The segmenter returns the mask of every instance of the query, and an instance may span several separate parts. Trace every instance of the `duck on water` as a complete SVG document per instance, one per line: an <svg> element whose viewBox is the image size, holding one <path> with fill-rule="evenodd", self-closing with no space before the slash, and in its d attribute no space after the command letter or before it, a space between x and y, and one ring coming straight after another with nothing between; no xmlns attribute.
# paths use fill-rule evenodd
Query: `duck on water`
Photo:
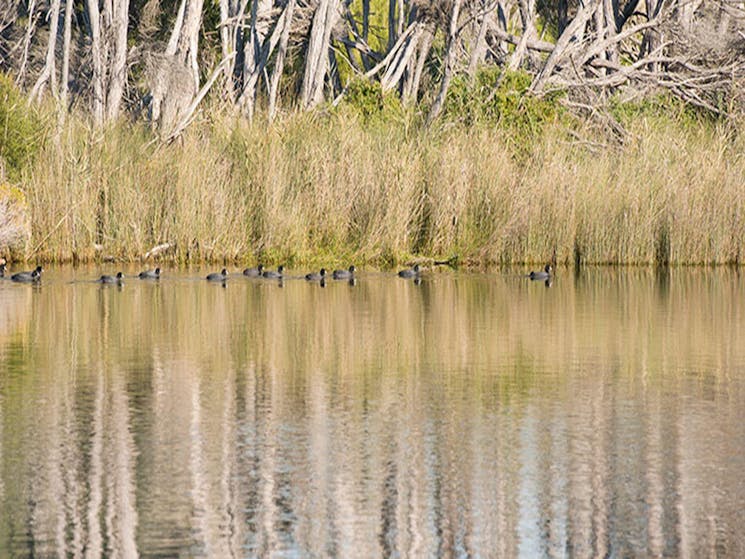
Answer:
<svg viewBox="0 0 745 559"><path fill-rule="evenodd" d="M153 270L148 270L140 272L138 276L141 279L160 279L161 268L157 267Z"/></svg>
<svg viewBox="0 0 745 559"><path fill-rule="evenodd" d="M542 271L531 271L528 275L529 279L533 281L541 281L551 279L553 270L551 264L547 264Z"/></svg>
<svg viewBox="0 0 745 559"><path fill-rule="evenodd" d="M419 278L421 271L419 264L415 264L413 268L401 270L398 272L398 276L404 278Z"/></svg>
<svg viewBox="0 0 745 559"><path fill-rule="evenodd" d="M227 269L223 268L220 273L211 273L206 276L206 281L217 282L225 282L228 278L228 273Z"/></svg>
<svg viewBox="0 0 745 559"><path fill-rule="evenodd" d="M22 283L34 283L40 281L43 270L41 266L37 266L35 270L31 271L25 271L16 273L11 276L11 280L15 282Z"/></svg>
<svg viewBox="0 0 745 559"><path fill-rule="evenodd" d="M112 284L122 285L124 277L121 271L114 276L110 275L101 275L99 279L95 281L98 283L111 285Z"/></svg>

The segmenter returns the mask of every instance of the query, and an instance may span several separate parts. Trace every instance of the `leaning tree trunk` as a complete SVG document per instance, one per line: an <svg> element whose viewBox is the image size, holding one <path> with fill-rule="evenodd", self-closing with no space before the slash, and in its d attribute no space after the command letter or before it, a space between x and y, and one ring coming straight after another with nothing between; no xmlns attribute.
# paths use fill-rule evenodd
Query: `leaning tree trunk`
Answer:
<svg viewBox="0 0 745 559"><path fill-rule="evenodd" d="M58 93L57 89L56 72L56 63L55 50L58 32L60 5L60 0L52 0L50 8L50 23L49 34L45 64L43 69L31 91L29 98L32 101L41 97L44 87L48 84L53 95L56 97Z"/></svg>
<svg viewBox="0 0 745 559"><path fill-rule="evenodd" d="M274 118L276 113L278 89L280 80L284 69L284 62L289 41L289 37L293 19L293 15L296 3L296 0L289 0L285 10L286 15L279 43L279 48L275 62L271 80L269 95L268 117L271 122Z"/></svg>
<svg viewBox="0 0 745 559"><path fill-rule="evenodd" d="M482 0L476 3L472 9L480 11L481 20L477 28L471 51L468 69L468 75L474 76L478 67L484 60L486 53L486 34L489 24L491 14L496 5L496 3L490 10L487 5L487 0ZM479 19L475 18L476 22Z"/></svg>
<svg viewBox="0 0 745 559"><path fill-rule="evenodd" d="M418 50L416 54L416 60L411 78L405 85L403 99L404 103L409 103L416 102L418 98L421 81L427 57L428 57L434 38L434 30L430 24L426 24L423 32L422 37L419 43Z"/></svg>
<svg viewBox="0 0 745 559"><path fill-rule="evenodd" d="M460 8L462 4L462 0L454 0L450 20L449 30L447 38L445 56L443 62L443 75L438 94L430 110L427 120L428 125L432 123L439 115L442 111L450 82L452 78L456 43L458 27L458 20Z"/></svg>
<svg viewBox="0 0 745 559"><path fill-rule="evenodd" d="M28 56L36 20L35 7L35 0L30 0L28 11L28 19L24 41L23 46L24 44L21 61L17 78L15 83L19 85L23 84L25 77L25 71L28 60Z"/></svg>
<svg viewBox="0 0 745 559"><path fill-rule="evenodd" d="M519 69L527 52L528 44L535 35L535 28L534 24L535 14L535 0L519 0L520 15L522 23L523 31L520 39L513 52L508 64L508 69L514 71Z"/></svg>
<svg viewBox="0 0 745 559"><path fill-rule="evenodd" d="M249 35L244 50L243 89L238 104L243 107L244 111L249 118L253 117L256 95L256 89L260 78L266 66L268 55L265 45L269 31L268 19L272 6L272 0L253 0L251 8L251 19Z"/></svg>

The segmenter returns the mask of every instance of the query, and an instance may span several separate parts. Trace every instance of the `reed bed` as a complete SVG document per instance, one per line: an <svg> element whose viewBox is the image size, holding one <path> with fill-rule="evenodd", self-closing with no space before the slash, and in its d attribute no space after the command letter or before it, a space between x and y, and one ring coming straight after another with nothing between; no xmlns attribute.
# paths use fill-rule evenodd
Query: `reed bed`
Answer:
<svg viewBox="0 0 745 559"><path fill-rule="evenodd" d="M539 263L555 257L559 263L669 264L710 264L741 263L745 246L745 141L725 125L680 123L672 119L637 119L623 144L579 143L563 123L545 126L541 135L520 143L501 127L448 127L426 130L399 122L364 123L356 117L343 113L328 115L290 114L271 126L214 114L195 124L181 139L169 145L158 144L144 127L122 123L98 133L72 118L54 141L47 142L22 182L32 219L32 234L27 257L44 261L139 260L153 247L167 242L171 248L159 256L173 261L261 261L269 263L364 262L382 265L419 258L458 255L463 261L480 264ZM588 128L579 134L594 138Z"/></svg>

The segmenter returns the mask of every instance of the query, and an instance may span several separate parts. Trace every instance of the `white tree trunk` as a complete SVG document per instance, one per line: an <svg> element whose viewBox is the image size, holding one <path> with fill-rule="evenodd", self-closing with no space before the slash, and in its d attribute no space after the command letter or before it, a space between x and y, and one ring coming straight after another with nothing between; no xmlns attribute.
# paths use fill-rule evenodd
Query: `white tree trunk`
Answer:
<svg viewBox="0 0 745 559"><path fill-rule="evenodd" d="M432 123L439 115L444 107L444 103L453 72L455 50L455 45L457 37L458 21L462 0L454 0L450 19L449 30L447 39L445 56L443 62L444 69L443 76L437 96L430 110L427 120L428 125Z"/></svg>
<svg viewBox="0 0 745 559"><path fill-rule="evenodd" d="M306 54L306 61L302 92L302 104L306 109L314 107L323 101L323 86L328 67L328 52L331 32L337 20L339 11L338 0L320 0L312 21L309 39Z"/></svg>
<svg viewBox="0 0 745 559"><path fill-rule="evenodd" d="M18 85L22 84L25 78L25 72L28 59L28 54L32 38L36 20L35 7L35 0L30 0L28 11L28 21L25 35L23 52L18 76L15 83Z"/></svg>
<svg viewBox="0 0 745 559"><path fill-rule="evenodd" d="M520 68L525 55L527 52L527 46L530 40L534 37L535 33L534 19L535 17L535 0L519 0L520 8L520 14L522 22L523 32L521 37L509 61L508 69L514 71Z"/></svg>
<svg viewBox="0 0 745 559"><path fill-rule="evenodd" d="M95 125L101 125L104 120L104 110L105 106L104 91L104 65L101 32L101 15L99 9L98 0L87 0L88 16L91 38L91 53L93 74L92 79L93 90L92 111Z"/></svg>
<svg viewBox="0 0 745 559"><path fill-rule="evenodd" d="M272 0L257 0L252 2L250 34L244 50L244 59L243 91L239 100L240 104L249 118L253 117L257 85L266 64L268 54L265 54L265 44L269 29L268 20L272 5Z"/></svg>
<svg viewBox="0 0 745 559"><path fill-rule="evenodd" d="M60 118L63 123L68 106L69 80L69 66L71 38L72 15L74 8L74 0L66 0L65 7L64 27L63 36L63 53L61 73L61 78L60 103L62 108Z"/></svg>
<svg viewBox="0 0 745 559"><path fill-rule="evenodd" d="M285 10L286 15L280 39L279 47L271 79L269 98L268 116L271 123L274 118L276 113L278 89L280 80L284 69L284 62L286 54L296 1L297 0L289 0Z"/></svg>
<svg viewBox="0 0 745 559"><path fill-rule="evenodd" d="M479 65L483 63L486 52L486 32L488 28L493 9L488 9L487 0L482 0L477 3L473 9L481 11L481 20L478 26L476 35L472 47L468 70L469 76L474 76Z"/></svg>
<svg viewBox="0 0 745 559"><path fill-rule="evenodd" d="M109 122L118 118L126 81L127 67L127 40L129 5L129 0L114 0L111 27L107 35L112 36L114 40L113 49L113 55L110 62L109 85L106 102L107 108L106 117Z"/></svg>
<svg viewBox="0 0 745 559"><path fill-rule="evenodd" d="M199 89L198 43L202 17L203 0L187 0L185 10L183 23L178 41L177 54L180 59L185 62L192 72L194 91Z"/></svg>
<svg viewBox="0 0 745 559"><path fill-rule="evenodd" d="M434 31L429 24L424 29L422 37L419 43L416 62L412 78L404 89L404 103L416 102L419 90L425 64L431 48L434 37Z"/></svg>
<svg viewBox="0 0 745 559"><path fill-rule="evenodd" d="M185 15L187 0L181 0L172 31L171 32L165 51L165 56L174 56L177 52Z"/></svg>
<svg viewBox="0 0 745 559"><path fill-rule="evenodd" d="M30 94L30 100L39 99L46 84L49 84L52 93L56 98L58 94L57 85L55 50L58 32L60 5L60 0L52 0L50 7L50 28L45 61L45 65Z"/></svg>

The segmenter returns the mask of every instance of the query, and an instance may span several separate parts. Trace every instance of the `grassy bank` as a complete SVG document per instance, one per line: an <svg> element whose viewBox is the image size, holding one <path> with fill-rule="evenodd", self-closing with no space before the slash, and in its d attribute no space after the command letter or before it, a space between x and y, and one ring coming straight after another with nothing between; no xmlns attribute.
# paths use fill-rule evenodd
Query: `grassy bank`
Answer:
<svg viewBox="0 0 745 559"><path fill-rule="evenodd" d="M71 118L58 136L45 141L19 180L31 212L33 230L27 257L47 261L90 260L107 257L134 261L162 242L172 245L160 257L177 261L213 260L303 263L352 261L385 264L421 256L458 256L477 263L540 263L556 255L559 262L646 264L662 261L684 264L740 263L745 255L745 140L725 131L733 126L638 114L630 116L627 139L621 144L606 143L603 135L573 120L557 119L541 124L540 133L522 136L517 128L448 122L426 131L407 116L372 121L346 110L330 115L295 114L269 126L264 122L249 124L219 113L194 124L178 142L162 146L140 125L121 124L100 133Z"/></svg>

